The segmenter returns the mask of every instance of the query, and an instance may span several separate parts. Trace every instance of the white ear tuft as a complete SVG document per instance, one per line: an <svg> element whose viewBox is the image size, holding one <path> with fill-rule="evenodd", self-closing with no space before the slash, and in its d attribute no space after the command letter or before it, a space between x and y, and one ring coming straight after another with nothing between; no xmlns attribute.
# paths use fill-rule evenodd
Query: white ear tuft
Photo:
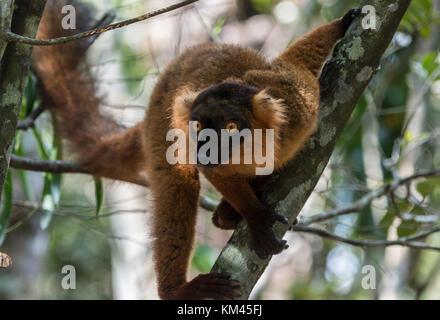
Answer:
<svg viewBox="0 0 440 320"><path fill-rule="evenodd" d="M282 99L277 99L268 94L265 89L259 92L254 96L252 100L254 115L257 119L263 122L267 125L267 128L277 129L283 124L287 121L285 113L286 113L286 107L284 104Z"/></svg>
<svg viewBox="0 0 440 320"><path fill-rule="evenodd" d="M172 108L172 123L174 128L180 128L182 129L187 127L189 122L191 109L194 102L198 95L198 92L193 91L187 87L183 87L185 88L180 89L176 95Z"/></svg>

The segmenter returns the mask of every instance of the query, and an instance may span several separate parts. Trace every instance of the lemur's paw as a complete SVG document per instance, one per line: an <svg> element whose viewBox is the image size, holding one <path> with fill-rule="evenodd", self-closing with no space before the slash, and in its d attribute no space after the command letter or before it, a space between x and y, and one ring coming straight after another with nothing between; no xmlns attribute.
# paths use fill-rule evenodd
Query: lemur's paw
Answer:
<svg viewBox="0 0 440 320"><path fill-rule="evenodd" d="M267 229L262 229L258 231L252 231L252 239L250 244L250 248L254 250L258 256L262 259L266 259L271 255L277 254L284 250L288 248L287 242L286 240L282 240L276 236L271 228Z"/></svg>
<svg viewBox="0 0 440 320"><path fill-rule="evenodd" d="M226 201L222 200L215 210L213 214L212 219L213 224L219 228L226 230L231 230L236 229L238 223L242 220L242 216Z"/></svg>
<svg viewBox="0 0 440 320"><path fill-rule="evenodd" d="M187 283L181 288L177 294L179 299L185 299L198 300L205 299L228 300L241 297L240 286L240 282L236 280L232 280L230 273L210 273L208 274L201 274L199 275L191 281Z"/></svg>
<svg viewBox="0 0 440 320"><path fill-rule="evenodd" d="M351 24L355 18L361 16L362 12L362 9L360 8L352 8L344 15L341 21L343 30L344 32L345 33L348 28Z"/></svg>

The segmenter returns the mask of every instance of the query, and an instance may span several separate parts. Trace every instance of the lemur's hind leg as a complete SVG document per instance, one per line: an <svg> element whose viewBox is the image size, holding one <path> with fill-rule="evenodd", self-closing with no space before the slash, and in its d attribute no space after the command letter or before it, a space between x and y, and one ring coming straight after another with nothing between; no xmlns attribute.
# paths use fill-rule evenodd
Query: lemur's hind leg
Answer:
<svg viewBox="0 0 440 320"><path fill-rule="evenodd" d="M226 230L231 230L236 229L237 225L242 219L241 214L234 209L224 198L222 200L215 210L213 214L212 219L213 224L219 228Z"/></svg>

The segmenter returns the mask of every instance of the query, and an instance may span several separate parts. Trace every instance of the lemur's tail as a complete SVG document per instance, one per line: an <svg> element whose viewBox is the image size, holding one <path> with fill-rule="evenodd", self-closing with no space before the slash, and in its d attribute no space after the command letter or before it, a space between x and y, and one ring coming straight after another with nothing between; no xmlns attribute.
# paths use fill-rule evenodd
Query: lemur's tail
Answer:
<svg viewBox="0 0 440 320"><path fill-rule="evenodd" d="M42 86L42 98L45 105L53 110L56 116L57 126L63 138L67 139L71 144L72 151L77 155L79 161L91 172L95 175L120 180L138 182L142 181L140 174L143 170L144 160L142 149L142 129L140 124L124 132L113 119L100 113L99 108L100 101L96 94L95 82L87 67L84 57L87 49L96 37L69 42L61 45L43 46L34 47L33 60L33 68ZM88 30L95 27L108 24L114 18L110 15L104 16L98 23L93 17L93 8L75 0L48 0L37 34L38 39L48 39L61 37ZM72 5L76 12L76 30L62 28L62 18L67 14L61 10L65 5Z"/></svg>

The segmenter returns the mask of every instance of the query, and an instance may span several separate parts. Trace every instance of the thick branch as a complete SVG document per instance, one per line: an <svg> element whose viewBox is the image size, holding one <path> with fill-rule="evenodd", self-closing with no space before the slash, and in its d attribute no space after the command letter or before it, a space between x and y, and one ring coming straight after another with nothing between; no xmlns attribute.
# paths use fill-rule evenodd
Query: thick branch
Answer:
<svg viewBox="0 0 440 320"><path fill-rule="evenodd" d="M199 0L186 0L176 4L151 12L145 14L131 19L126 20L103 27L98 28L71 36L57 38L55 39L39 40L19 35L13 32L9 31L4 31L7 41L23 43L31 45L37 45L42 46L59 44L64 43L75 40L77 40L96 35L112 30L120 28L138 22L146 20L151 18L177 9L188 5Z"/></svg>
<svg viewBox="0 0 440 320"><path fill-rule="evenodd" d="M294 221L314 188L331 155L337 140L345 126L360 96L379 65L381 57L388 46L411 0L396 0L392 5L387 1L375 0L361 1L361 5L372 5L376 8L377 20L377 30L363 30L358 19L344 38L336 47L332 59L325 65L320 79L321 87L320 120L317 130L303 150L287 167L267 179L258 181L256 185L256 190L263 202L279 213L288 217L290 224ZM233 278L242 282L242 299L247 299L252 289L264 271L270 259L261 260L248 246L250 235L246 227L241 224L222 251L212 270L214 272L230 272ZM275 232L279 237L283 237L288 227L275 224Z"/></svg>

